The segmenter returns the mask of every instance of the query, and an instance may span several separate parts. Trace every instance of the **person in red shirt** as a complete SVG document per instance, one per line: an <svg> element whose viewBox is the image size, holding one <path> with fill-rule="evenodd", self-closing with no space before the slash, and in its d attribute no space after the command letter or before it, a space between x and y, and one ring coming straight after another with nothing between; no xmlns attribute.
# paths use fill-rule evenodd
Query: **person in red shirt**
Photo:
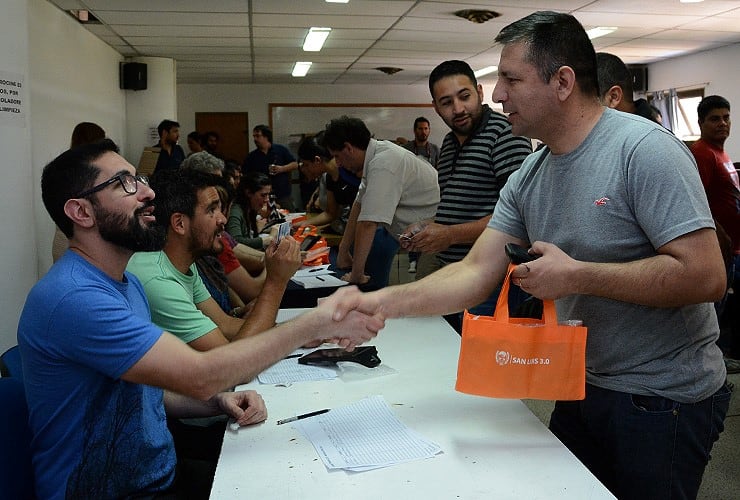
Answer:
<svg viewBox="0 0 740 500"><path fill-rule="evenodd" d="M718 237L726 240L728 271L730 279L729 286L740 285L740 212L740 182L737 170L724 149L724 144L729 136L731 127L730 104L724 97L713 95L702 99L697 108L701 138L690 147L696 160L702 182L708 198L710 209L717 225ZM726 356L726 365L729 373L740 373L740 361L734 358L740 356L740 343L737 318L719 318L728 319L731 326L729 345L721 345ZM727 307L718 309L719 315L737 315L738 305L734 303ZM736 302L736 292L730 300Z"/></svg>

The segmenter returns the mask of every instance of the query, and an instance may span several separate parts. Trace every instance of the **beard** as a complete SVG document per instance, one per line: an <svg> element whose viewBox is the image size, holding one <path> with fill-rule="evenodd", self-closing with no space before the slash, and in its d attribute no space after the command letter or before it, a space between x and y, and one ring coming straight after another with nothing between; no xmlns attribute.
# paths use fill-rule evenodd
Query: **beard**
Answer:
<svg viewBox="0 0 740 500"><path fill-rule="evenodd" d="M139 221L139 215L147 205L135 211L133 217L128 217L124 214L109 211L99 206L95 206L95 214L101 237L106 241L134 252L143 251L160 251L164 246L166 235L165 229L155 223L145 226Z"/></svg>
<svg viewBox="0 0 740 500"><path fill-rule="evenodd" d="M191 227L190 241L192 242L190 246L190 251L195 259L205 256L217 256L224 250L223 243L220 238L216 238L215 234L212 236L216 239L214 240L205 241L202 234L195 228ZM224 230L221 228L218 233Z"/></svg>

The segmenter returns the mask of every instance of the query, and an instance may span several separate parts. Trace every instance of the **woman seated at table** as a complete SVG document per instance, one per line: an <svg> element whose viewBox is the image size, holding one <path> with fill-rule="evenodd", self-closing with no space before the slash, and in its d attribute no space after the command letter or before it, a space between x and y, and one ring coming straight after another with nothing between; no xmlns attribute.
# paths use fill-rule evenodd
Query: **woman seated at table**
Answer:
<svg viewBox="0 0 740 500"><path fill-rule="evenodd" d="M226 231L238 242L259 250L264 250L272 242L272 236L259 234L265 225L267 216L267 204L272 188L270 179L267 175L257 172L250 172L242 176L238 189L235 202L232 206L227 220Z"/></svg>
<svg viewBox="0 0 740 500"><path fill-rule="evenodd" d="M330 225L332 230L339 234L343 234L350 208L356 197L360 183L360 179L343 169L338 167L328 151L321 143L323 132L304 139L298 148L299 168L309 182L321 177L321 182L326 188L326 204L323 212L298 223L294 227L310 225L321 227Z"/></svg>

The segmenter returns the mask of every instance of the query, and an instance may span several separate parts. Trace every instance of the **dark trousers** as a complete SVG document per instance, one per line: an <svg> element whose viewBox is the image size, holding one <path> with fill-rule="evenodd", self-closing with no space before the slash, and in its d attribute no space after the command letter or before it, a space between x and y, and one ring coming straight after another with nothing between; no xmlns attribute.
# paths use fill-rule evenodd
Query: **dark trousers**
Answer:
<svg viewBox="0 0 740 500"><path fill-rule="evenodd" d="M585 401L558 401L551 416L550 429L618 499L652 500L667 499L696 499L705 467L709 460L711 448L724 428L723 422L728 409L731 394L726 385L708 398L695 404L686 404L655 396L641 396L618 392L587 385Z"/></svg>
<svg viewBox="0 0 740 500"><path fill-rule="evenodd" d="M210 425L194 425L178 419L168 419L168 426L174 438L177 460L176 476L173 484L167 491L152 497L163 500L205 500L209 498L215 472L222 445L227 418L214 418Z"/></svg>

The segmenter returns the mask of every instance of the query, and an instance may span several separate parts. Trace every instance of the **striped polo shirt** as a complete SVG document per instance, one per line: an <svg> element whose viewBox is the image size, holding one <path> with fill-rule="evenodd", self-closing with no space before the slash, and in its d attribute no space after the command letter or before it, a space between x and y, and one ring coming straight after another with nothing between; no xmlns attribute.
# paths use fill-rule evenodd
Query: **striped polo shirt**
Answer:
<svg viewBox="0 0 740 500"><path fill-rule="evenodd" d="M490 109L489 105L485 105L481 122L472 135L461 145L452 131L446 135L441 148L438 166L438 177L441 193L441 199L436 212L435 221L440 224L450 225L471 222L492 214L499 197L499 192L511 174L518 169L526 156L532 152L531 139L512 135L511 126L505 116ZM443 264L459 261L466 256L472 245L466 244L456 244L437 254Z"/></svg>

